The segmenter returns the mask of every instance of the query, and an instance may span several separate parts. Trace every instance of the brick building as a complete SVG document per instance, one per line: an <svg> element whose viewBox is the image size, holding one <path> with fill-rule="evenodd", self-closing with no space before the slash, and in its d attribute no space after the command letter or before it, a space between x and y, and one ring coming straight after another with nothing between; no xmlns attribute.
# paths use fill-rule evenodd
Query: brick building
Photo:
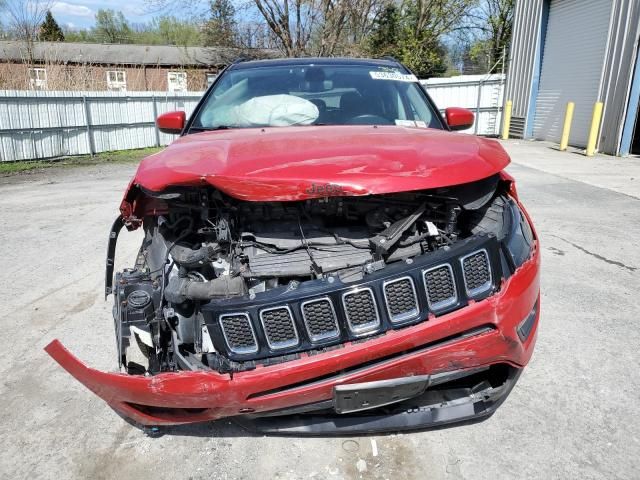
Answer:
<svg viewBox="0 0 640 480"><path fill-rule="evenodd" d="M30 55L26 42L14 41L0 41L0 89L21 90L29 89L36 90L154 91L202 91L209 85L221 69L242 53L238 50L218 47L198 47L154 46L123 44L96 44L82 43L36 42ZM260 57L274 56L273 50L255 50L250 52L251 56Z"/></svg>

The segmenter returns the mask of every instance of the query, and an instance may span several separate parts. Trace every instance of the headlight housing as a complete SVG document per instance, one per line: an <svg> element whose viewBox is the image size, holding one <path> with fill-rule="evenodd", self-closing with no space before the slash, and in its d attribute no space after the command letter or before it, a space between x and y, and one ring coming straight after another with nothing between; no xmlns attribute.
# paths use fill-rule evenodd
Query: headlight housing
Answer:
<svg viewBox="0 0 640 480"><path fill-rule="evenodd" d="M470 212L471 234L488 233L495 235L502 245L503 271L512 273L531 257L534 239L533 232L527 219L514 199L504 194L497 196L483 208Z"/></svg>
<svg viewBox="0 0 640 480"><path fill-rule="evenodd" d="M517 268L530 258L533 247L534 236L530 225L527 219L513 199L508 199L507 204L510 221L505 223L505 235L503 241L513 267Z"/></svg>

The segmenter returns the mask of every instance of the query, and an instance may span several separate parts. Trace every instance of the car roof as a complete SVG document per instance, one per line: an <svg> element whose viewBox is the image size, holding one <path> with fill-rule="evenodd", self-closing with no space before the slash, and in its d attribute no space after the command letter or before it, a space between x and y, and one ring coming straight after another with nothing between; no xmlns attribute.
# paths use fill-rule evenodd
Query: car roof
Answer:
<svg viewBox="0 0 640 480"><path fill-rule="evenodd" d="M247 69L265 67L286 66L309 65L352 65L375 66L396 67L405 68L401 63L393 59L389 58L374 59L338 57L334 58L322 57L301 57L299 58L286 58L259 60L241 61L230 66L230 69L236 70L239 69Z"/></svg>

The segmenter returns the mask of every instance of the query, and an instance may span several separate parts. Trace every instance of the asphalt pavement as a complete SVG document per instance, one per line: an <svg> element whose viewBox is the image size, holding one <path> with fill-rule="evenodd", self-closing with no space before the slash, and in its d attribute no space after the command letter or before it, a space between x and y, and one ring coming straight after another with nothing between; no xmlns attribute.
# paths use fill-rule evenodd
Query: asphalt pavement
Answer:
<svg viewBox="0 0 640 480"><path fill-rule="evenodd" d="M300 479L628 479L640 476L640 317L635 296L640 292L640 159L588 158L578 154L557 152L547 144L510 141L504 144L515 162L507 170L517 178L519 193L532 216L540 236L543 254L541 316L537 347L533 359L504 405L489 420L474 425L408 434L345 438L287 438L254 436L225 421L171 430L161 438L151 438L128 424L57 365L41 349L57 337L81 359L98 369L113 370L116 363L110 300L103 299L104 264L107 234L135 165L91 166L0 178L0 245L3 271L0 292L0 339L0 478L61 479ZM123 234L117 252L117 267L132 264L141 236L136 232Z"/></svg>

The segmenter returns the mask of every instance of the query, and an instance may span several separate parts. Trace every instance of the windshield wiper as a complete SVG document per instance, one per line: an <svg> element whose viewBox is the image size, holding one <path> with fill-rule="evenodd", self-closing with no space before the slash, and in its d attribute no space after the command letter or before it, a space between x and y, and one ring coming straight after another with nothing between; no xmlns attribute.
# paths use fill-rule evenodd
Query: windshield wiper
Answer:
<svg viewBox="0 0 640 480"><path fill-rule="evenodd" d="M188 131L202 132L206 131L225 130L234 128L238 128L226 125L217 125L219 126L209 127L191 127Z"/></svg>

